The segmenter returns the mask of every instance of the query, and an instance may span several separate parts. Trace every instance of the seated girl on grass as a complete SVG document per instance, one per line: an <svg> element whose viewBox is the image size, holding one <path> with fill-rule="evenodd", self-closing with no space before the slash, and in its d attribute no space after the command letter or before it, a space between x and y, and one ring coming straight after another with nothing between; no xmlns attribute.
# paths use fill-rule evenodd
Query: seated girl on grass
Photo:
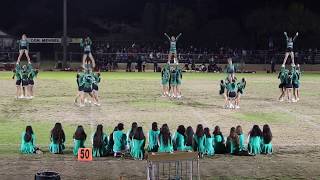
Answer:
<svg viewBox="0 0 320 180"><path fill-rule="evenodd" d="M54 127L51 131L50 141L51 141L50 145L49 146L49 151L54 154L63 154L63 150L65 149L65 144L64 146L65 140L65 134L62 127L61 123L56 123Z"/></svg>
<svg viewBox="0 0 320 180"><path fill-rule="evenodd" d="M74 154L76 157L78 154L79 147L80 148L85 148L84 144L87 136L83 128L83 126L79 125L76 130L76 132L75 132L73 137L74 141L73 155Z"/></svg>

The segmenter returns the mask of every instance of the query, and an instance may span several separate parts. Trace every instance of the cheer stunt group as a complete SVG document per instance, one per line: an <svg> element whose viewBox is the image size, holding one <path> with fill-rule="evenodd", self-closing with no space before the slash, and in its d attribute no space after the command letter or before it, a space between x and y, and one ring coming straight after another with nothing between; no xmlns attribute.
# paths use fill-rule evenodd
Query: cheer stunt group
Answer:
<svg viewBox="0 0 320 180"><path fill-rule="evenodd" d="M95 66L95 61L92 54L92 40L87 36L85 39L81 39L80 46L83 50L82 67L82 71L77 72L76 83L77 81L78 91L75 100L75 104L82 107L89 103L98 106L100 106L98 94L101 78L99 72L94 72ZM293 38L288 36L286 32L284 34L287 42L285 57L279 73L278 79L280 79L280 83L279 87L281 92L279 99L282 102L286 96L289 102L296 102L300 100L299 93L300 79L301 73L299 65L295 66L294 59L293 44L298 36L298 32ZM29 99L33 98L33 93L34 79L39 72L33 68L29 55L29 43L25 34L23 34L21 39L18 41L19 47L19 54L15 69L13 78L16 78L16 99L26 98ZM182 70L178 62L176 45L181 33L177 36L173 36L171 37L164 33L170 42L170 48L168 56L168 62L163 67L161 73L162 97L176 98L179 99L182 97L181 89L182 79ZM226 79L220 81L220 89L219 94L223 97L225 102L223 107L231 109L240 109L240 99L246 87L246 81L243 77L240 81L235 77L236 70L231 58L228 58L228 64L226 69L227 75ZM20 65L20 59L25 54L28 61L28 65ZM291 69L289 70L285 68L286 62L289 56L291 57ZM170 62L173 58L173 63Z"/></svg>

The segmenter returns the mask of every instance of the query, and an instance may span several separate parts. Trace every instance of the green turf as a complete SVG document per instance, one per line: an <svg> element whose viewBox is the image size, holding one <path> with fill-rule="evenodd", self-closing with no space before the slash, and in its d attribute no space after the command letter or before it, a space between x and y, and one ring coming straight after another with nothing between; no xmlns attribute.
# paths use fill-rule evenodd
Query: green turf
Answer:
<svg viewBox="0 0 320 180"><path fill-rule="evenodd" d="M285 113L272 112L268 113L262 112L241 112L237 112L232 115L234 118L239 119L243 121L253 122L260 123L289 123L293 121L294 119L294 117L292 115Z"/></svg>

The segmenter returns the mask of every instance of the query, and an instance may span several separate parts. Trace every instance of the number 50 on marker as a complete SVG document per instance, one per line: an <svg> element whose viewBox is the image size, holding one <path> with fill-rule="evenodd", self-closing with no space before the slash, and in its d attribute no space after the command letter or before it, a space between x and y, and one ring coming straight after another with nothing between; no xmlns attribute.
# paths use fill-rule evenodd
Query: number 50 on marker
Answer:
<svg viewBox="0 0 320 180"><path fill-rule="evenodd" d="M78 151L78 160L81 161L92 161L92 148L80 148Z"/></svg>

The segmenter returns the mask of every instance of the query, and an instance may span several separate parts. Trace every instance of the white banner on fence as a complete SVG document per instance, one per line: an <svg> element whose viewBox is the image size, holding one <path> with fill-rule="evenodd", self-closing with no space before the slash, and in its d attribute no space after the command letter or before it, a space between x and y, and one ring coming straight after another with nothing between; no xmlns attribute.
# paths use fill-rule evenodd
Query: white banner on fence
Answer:
<svg viewBox="0 0 320 180"><path fill-rule="evenodd" d="M61 44L62 42L61 38L28 38L29 43L52 43ZM68 41L70 43L80 43L81 38L69 38Z"/></svg>
<svg viewBox="0 0 320 180"><path fill-rule="evenodd" d="M31 43L60 43L61 45L61 38L28 38L28 41Z"/></svg>

